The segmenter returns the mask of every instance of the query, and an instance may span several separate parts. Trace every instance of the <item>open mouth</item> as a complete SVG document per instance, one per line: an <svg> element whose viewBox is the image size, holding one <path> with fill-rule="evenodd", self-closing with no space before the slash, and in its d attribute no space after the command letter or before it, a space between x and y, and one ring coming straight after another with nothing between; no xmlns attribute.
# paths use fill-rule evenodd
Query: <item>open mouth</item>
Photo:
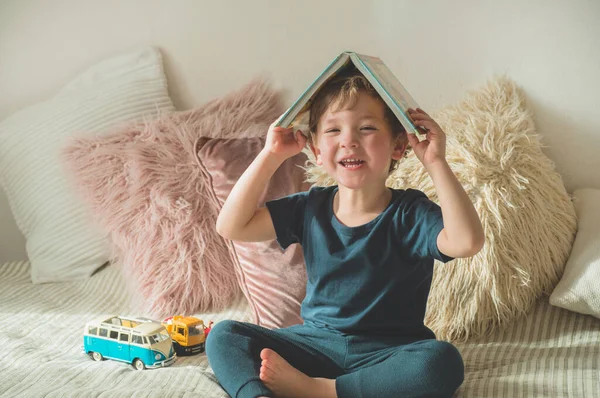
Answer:
<svg viewBox="0 0 600 398"><path fill-rule="evenodd" d="M357 159L345 159L341 161L338 163L344 167L344 168L349 169L355 169L360 167L365 162L361 160Z"/></svg>

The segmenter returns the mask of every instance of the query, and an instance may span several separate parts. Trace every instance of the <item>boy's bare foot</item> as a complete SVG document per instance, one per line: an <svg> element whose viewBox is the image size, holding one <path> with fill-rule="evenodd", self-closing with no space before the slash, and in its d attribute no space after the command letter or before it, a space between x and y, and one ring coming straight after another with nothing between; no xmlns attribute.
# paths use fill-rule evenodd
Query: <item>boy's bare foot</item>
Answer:
<svg viewBox="0 0 600 398"><path fill-rule="evenodd" d="M284 359L274 351L270 349L263 349L260 354L262 361L260 371L260 378L269 389L274 392L277 398L337 398L335 387L335 380L322 378L311 378L298 370L292 366Z"/></svg>

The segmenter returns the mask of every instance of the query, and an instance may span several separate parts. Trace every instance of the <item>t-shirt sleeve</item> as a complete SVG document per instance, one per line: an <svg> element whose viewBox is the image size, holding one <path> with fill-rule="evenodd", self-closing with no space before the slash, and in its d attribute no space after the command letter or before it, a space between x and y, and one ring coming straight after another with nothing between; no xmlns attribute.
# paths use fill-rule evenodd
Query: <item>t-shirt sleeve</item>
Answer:
<svg viewBox="0 0 600 398"><path fill-rule="evenodd" d="M294 243L298 243L302 244L302 240L304 227L304 217L308 193L306 192L301 192L266 202L266 206L270 213L276 234L277 240L282 249L286 249L290 245Z"/></svg>
<svg viewBox="0 0 600 398"><path fill-rule="evenodd" d="M414 256L421 257L429 257L443 262L447 262L453 260L453 258L442 253L439 249L437 243L437 237L444 226L443 221L441 207L429 199L423 192L416 190L407 190L402 204L399 209L398 216L399 234L402 241L405 246Z"/></svg>

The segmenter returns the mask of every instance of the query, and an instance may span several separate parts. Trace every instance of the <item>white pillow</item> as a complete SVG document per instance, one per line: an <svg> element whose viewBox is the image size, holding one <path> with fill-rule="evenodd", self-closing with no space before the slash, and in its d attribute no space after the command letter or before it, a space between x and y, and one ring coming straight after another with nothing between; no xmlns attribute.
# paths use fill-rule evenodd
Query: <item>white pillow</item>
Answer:
<svg viewBox="0 0 600 398"><path fill-rule="evenodd" d="M563 276L550 297L550 304L580 313L592 315L600 319L600 190L594 189L580 189L573 193L576 212L578 220L578 229L571 253L567 262Z"/></svg>
<svg viewBox="0 0 600 398"><path fill-rule="evenodd" d="M55 97L22 110L0 122L0 185L4 190L17 224L26 239L26 247L31 266L31 278L34 283L65 281L88 277L100 266L109 260L107 237L91 222L91 215L70 184L62 162L62 148L68 138L86 132L97 134L106 132L117 124L149 117L175 110L168 93L160 52L156 48L144 47L105 60L93 66L68 83Z"/></svg>

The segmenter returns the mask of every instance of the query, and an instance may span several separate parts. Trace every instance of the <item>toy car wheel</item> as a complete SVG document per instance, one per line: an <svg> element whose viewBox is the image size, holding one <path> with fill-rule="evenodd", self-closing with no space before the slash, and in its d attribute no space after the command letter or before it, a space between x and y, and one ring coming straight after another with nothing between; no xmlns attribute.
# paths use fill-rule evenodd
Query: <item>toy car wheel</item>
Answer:
<svg viewBox="0 0 600 398"><path fill-rule="evenodd" d="M133 363L134 366L136 370L143 370L146 368L144 363L143 361L139 359L135 359L135 360Z"/></svg>
<svg viewBox="0 0 600 398"><path fill-rule="evenodd" d="M101 353L97 352L91 352L90 354L93 360L98 361L102 361L103 359L103 357Z"/></svg>
<svg viewBox="0 0 600 398"><path fill-rule="evenodd" d="M178 342L174 341L173 340L172 345L174 350L177 355L185 355L185 351L184 349Z"/></svg>

